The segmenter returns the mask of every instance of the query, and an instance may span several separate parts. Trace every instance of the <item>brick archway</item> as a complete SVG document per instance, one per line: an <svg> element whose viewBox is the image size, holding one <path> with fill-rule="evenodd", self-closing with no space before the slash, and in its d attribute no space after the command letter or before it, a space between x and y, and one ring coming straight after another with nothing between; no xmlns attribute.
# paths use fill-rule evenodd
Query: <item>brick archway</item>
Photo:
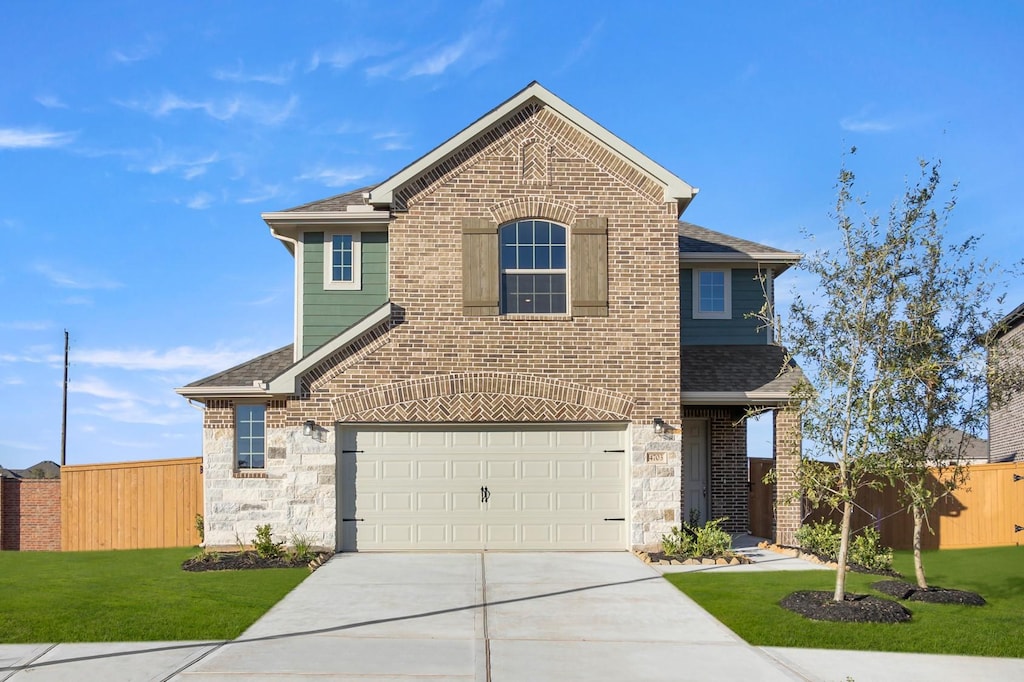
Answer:
<svg viewBox="0 0 1024 682"><path fill-rule="evenodd" d="M574 383L521 374L482 372L472 372L432 376L365 389L332 399L331 405L336 420L344 422L470 422L551 422L628 421L635 404L631 397Z"/></svg>

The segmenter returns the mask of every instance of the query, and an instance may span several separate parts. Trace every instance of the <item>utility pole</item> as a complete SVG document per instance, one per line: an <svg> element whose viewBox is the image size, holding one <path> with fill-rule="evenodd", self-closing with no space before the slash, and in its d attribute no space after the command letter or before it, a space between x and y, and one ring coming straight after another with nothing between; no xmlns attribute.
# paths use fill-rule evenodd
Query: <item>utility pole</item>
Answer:
<svg viewBox="0 0 1024 682"><path fill-rule="evenodd" d="M61 456L60 463L62 468L66 463L66 446L67 412L68 379L69 369L69 335L66 328L64 331L64 369L63 392L62 426L61 437Z"/></svg>

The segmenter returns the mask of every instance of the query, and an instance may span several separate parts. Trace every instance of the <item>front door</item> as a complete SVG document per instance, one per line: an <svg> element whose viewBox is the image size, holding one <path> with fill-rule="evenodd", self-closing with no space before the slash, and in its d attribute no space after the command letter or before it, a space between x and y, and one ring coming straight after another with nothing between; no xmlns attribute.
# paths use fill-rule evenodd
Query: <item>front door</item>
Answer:
<svg viewBox="0 0 1024 682"><path fill-rule="evenodd" d="M683 472L684 480L682 513L684 522L696 518L701 525L709 519L709 492L708 425L705 419L688 419L683 421Z"/></svg>

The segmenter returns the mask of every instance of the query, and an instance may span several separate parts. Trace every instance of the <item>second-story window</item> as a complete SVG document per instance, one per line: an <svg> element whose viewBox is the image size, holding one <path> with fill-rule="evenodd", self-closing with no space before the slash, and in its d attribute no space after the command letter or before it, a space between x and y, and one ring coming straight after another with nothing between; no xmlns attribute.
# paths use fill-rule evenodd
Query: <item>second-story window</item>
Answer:
<svg viewBox="0 0 1024 682"><path fill-rule="evenodd" d="M567 264L566 227L545 220L522 220L500 227L501 313L552 314L565 314L567 310Z"/></svg>
<svg viewBox="0 0 1024 682"><path fill-rule="evenodd" d="M360 288L361 270L360 241L360 232L336 232L334 233L325 233L324 246L324 289L356 290Z"/></svg>
<svg viewBox="0 0 1024 682"><path fill-rule="evenodd" d="M694 295L693 306L693 317L700 319L731 319L731 269L695 269L693 284Z"/></svg>

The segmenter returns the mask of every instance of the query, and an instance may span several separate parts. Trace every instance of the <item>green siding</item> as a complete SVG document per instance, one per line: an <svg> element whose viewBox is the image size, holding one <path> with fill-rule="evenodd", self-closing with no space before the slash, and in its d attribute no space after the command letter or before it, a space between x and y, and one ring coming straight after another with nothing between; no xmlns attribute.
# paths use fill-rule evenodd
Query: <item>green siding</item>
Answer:
<svg viewBox="0 0 1024 682"><path fill-rule="evenodd" d="M324 263L323 232L305 232L303 236L303 356L314 350L384 304L388 299L387 271L388 237L387 232L361 232L361 289L349 291L324 290Z"/></svg>
<svg viewBox="0 0 1024 682"><path fill-rule="evenodd" d="M731 285L732 293L732 319L693 319L693 269L680 269L681 341L681 345L762 345L767 343L767 333L758 320L745 316L761 309L764 299L764 292L756 269L732 269Z"/></svg>

